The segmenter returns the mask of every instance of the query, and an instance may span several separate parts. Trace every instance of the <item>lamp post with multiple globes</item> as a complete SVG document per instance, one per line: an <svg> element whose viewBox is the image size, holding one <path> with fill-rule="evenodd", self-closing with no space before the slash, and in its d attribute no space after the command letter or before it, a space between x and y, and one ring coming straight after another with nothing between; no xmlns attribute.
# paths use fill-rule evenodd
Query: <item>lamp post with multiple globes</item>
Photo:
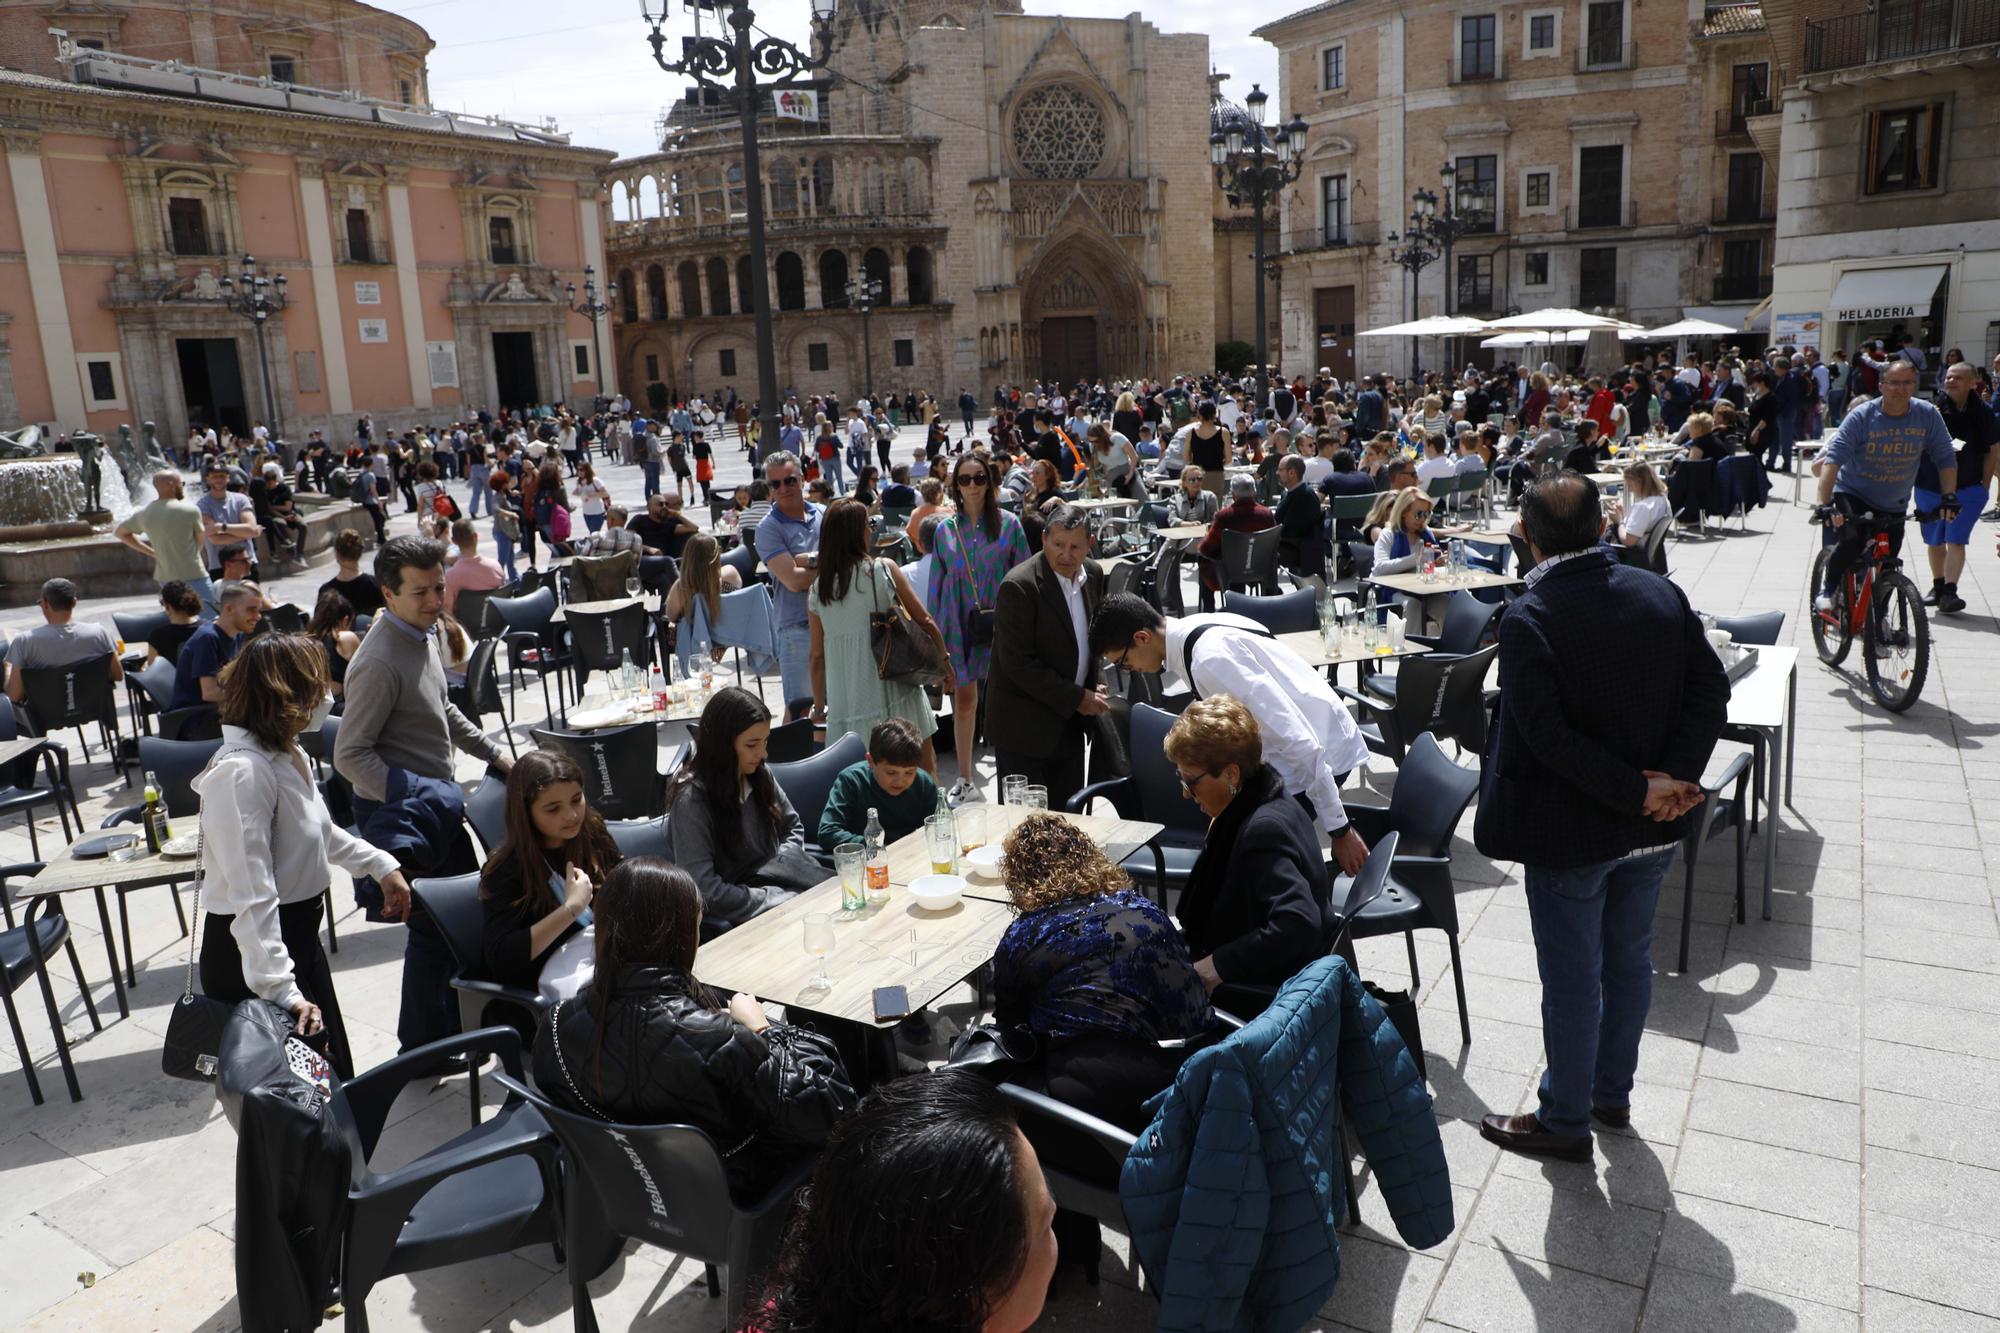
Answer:
<svg viewBox="0 0 2000 1333"><path fill-rule="evenodd" d="M1266 277L1265 218L1267 208L1286 184L1298 179L1302 169L1307 126L1297 114L1284 126L1265 126L1263 119L1268 97L1256 84L1244 100L1249 123L1230 119L1211 135L1211 158L1218 187L1234 200L1247 200L1253 213L1254 235L1253 267L1255 295L1256 410L1259 420L1269 405L1267 329L1264 282Z"/></svg>
<svg viewBox="0 0 2000 1333"><path fill-rule="evenodd" d="M267 325L270 317L285 310L287 303L287 279L282 272L270 275L260 272L253 256L244 254L235 273L222 276L218 283L228 310L253 322L267 413L274 440L283 438L284 430L271 373L267 345Z"/></svg>

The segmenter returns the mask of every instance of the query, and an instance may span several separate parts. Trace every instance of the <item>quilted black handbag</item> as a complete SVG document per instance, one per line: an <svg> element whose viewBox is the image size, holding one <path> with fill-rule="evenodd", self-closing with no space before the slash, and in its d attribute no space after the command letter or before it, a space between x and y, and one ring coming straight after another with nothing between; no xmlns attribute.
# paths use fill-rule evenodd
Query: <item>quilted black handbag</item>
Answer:
<svg viewBox="0 0 2000 1333"><path fill-rule="evenodd" d="M202 936L201 896L204 854L197 855L189 952L183 991L171 1010L162 1055L162 1071L171 1077L206 1082L213 1080L217 1071L223 1031L236 1006L195 992L194 981L197 953Z"/></svg>

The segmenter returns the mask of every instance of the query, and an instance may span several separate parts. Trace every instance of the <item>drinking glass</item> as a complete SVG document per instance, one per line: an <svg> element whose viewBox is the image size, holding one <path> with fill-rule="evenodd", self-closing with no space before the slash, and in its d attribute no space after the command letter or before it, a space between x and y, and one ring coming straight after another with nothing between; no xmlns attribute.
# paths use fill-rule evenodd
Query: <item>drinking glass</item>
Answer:
<svg viewBox="0 0 2000 1333"><path fill-rule="evenodd" d="M834 917L827 913L814 913L805 916L803 926L803 945L805 952L819 960L816 974L801 993L802 997L819 997L829 993L833 981L826 972L825 959L835 948Z"/></svg>
<svg viewBox="0 0 2000 1333"><path fill-rule="evenodd" d="M929 817L925 822L931 874L957 874L957 859L959 851L959 837L954 814L949 811Z"/></svg>
<svg viewBox="0 0 2000 1333"><path fill-rule="evenodd" d="M635 575L625 579L625 589L627 596L636 599L641 595L641 580Z"/></svg>
<svg viewBox="0 0 2000 1333"><path fill-rule="evenodd" d="M868 853L864 843L840 844L835 849L834 857L841 886L842 910L849 913L860 912L865 906L865 893L864 874Z"/></svg>
<svg viewBox="0 0 2000 1333"><path fill-rule="evenodd" d="M1030 782L1025 774L1014 774L1004 777L1002 784L1002 804L1017 806L1022 803L1021 796Z"/></svg>
<svg viewBox="0 0 2000 1333"><path fill-rule="evenodd" d="M1048 807L1048 793L1046 785L1030 784L1023 788L1020 804L1032 810L1046 811Z"/></svg>
<svg viewBox="0 0 2000 1333"><path fill-rule="evenodd" d="M956 809L955 816L960 852L969 853L987 842L987 814L982 804L974 803Z"/></svg>

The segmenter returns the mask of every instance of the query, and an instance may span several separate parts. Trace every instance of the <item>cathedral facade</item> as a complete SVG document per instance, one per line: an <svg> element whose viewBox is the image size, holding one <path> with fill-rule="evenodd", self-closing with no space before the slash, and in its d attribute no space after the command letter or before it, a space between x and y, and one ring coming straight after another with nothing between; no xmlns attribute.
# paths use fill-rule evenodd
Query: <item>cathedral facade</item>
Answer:
<svg viewBox="0 0 2000 1333"><path fill-rule="evenodd" d="M745 188L763 192L780 388L853 394L872 381L880 392L920 387L950 398L962 387L982 394L995 383L1164 374L1212 364L1216 334L1215 194L1209 162L1210 86L1206 35L1163 33L1136 14L1118 21L1023 15L1016 0L858 0L838 8L817 120L760 122L761 181L744 181L735 111L689 98L663 120L663 151L614 163L605 174L613 211L608 262L621 287L614 318L621 384L639 401L733 388L755 396ZM876 293L865 318L856 301L863 281Z"/></svg>

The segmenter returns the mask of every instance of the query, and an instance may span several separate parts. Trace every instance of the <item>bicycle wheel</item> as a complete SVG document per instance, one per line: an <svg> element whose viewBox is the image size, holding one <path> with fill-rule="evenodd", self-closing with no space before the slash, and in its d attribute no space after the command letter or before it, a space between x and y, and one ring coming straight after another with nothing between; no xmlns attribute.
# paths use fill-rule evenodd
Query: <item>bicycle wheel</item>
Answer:
<svg viewBox="0 0 2000 1333"><path fill-rule="evenodd" d="M1864 627L1866 670L1871 690L1882 707L1896 713L1907 710L1919 698L1927 673L1930 641L1927 615L1918 590L1911 580L1899 572L1884 572L1877 577L1875 598Z"/></svg>
<svg viewBox="0 0 2000 1333"><path fill-rule="evenodd" d="M1835 596L1837 622L1830 622L1815 609L1809 612L1815 647L1820 659L1829 666L1839 667L1851 646L1850 617L1847 606L1847 589L1844 585ZM1816 599L1820 589L1824 587L1824 568L1830 557L1830 549L1823 549L1816 558L1812 569L1809 602Z"/></svg>

